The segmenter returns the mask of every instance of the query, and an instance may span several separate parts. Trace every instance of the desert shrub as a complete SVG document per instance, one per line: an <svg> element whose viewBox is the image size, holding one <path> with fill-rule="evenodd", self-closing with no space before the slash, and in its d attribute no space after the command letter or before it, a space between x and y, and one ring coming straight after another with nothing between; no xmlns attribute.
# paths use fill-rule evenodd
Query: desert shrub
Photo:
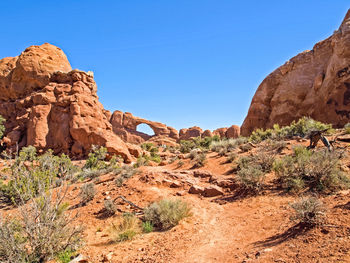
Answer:
<svg viewBox="0 0 350 263"><path fill-rule="evenodd" d="M237 158L238 154L236 153L230 153L227 157L226 161L228 162L226 163L231 163Z"/></svg>
<svg viewBox="0 0 350 263"><path fill-rule="evenodd" d="M179 160L177 164L178 169L179 168L183 166L184 164L185 163L181 160Z"/></svg>
<svg viewBox="0 0 350 263"><path fill-rule="evenodd" d="M161 230L166 230L171 228L175 226L184 218L190 216L190 208L187 203L180 200L173 201L171 200L161 200L161 201L153 203L151 205L144 209L144 220L154 224L152 225Z"/></svg>
<svg viewBox="0 0 350 263"><path fill-rule="evenodd" d="M206 164L207 160L206 154L204 153L199 153L199 155L198 153L194 159L193 158L194 164L194 168L197 168L202 167Z"/></svg>
<svg viewBox="0 0 350 263"><path fill-rule="evenodd" d="M0 218L0 262L34 263L39 262L45 262L56 257L67 250L73 251L77 249L81 239L81 228L73 227L71 225L72 218L70 218L66 211L68 205L63 202L67 188L66 186L50 190L46 190L46 184L39 185L39 192L27 192L23 196L21 191L17 191L21 194L18 202L19 206L18 211L19 215L15 217ZM31 193L31 202L26 203L26 200Z"/></svg>
<svg viewBox="0 0 350 263"><path fill-rule="evenodd" d="M273 151L279 153L286 147L286 142L277 140L267 139L262 147L264 147L264 150L267 151Z"/></svg>
<svg viewBox="0 0 350 263"><path fill-rule="evenodd" d="M348 188L350 184L349 178L341 171L339 161L342 156L342 154L338 152L321 151L315 152L310 151L304 147L295 147L293 156L287 156L274 162L273 168L278 178L280 185L285 189L289 191L298 192L304 188L313 191L328 193L336 191L340 189Z"/></svg>
<svg viewBox="0 0 350 263"><path fill-rule="evenodd" d="M6 121L0 114L0 138L1 140L4 135L5 129L4 122Z"/></svg>
<svg viewBox="0 0 350 263"><path fill-rule="evenodd" d="M199 137L193 138L189 140L181 140L180 143L180 149L179 149L181 153L188 153L192 150L196 148L203 150L201 151L207 150L209 149L211 144L214 142L218 141L221 139L217 136L212 136L214 137L209 137L201 138Z"/></svg>
<svg viewBox="0 0 350 263"><path fill-rule="evenodd" d="M270 152L258 152L257 154L250 156L242 156L236 161L238 170L237 174L239 182L240 182L243 188L253 193L258 193L262 190L264 183L265 178L265 174L271 171L275 158L275 154Z"/></svg>
<svg viewBox="0 0 350 263"><path fill-rule="evenodd" d="M81 188L79 195L81 199L81 203L83 204L87 204L88 202L92 201L96 194L96 192L95 185L92 183L85 183Z"/></svg>
<svg viewBox="0 0 350 263"><path fill-rule="evenodd" d="M348 123L344 125L345 132L346 134L350 134L350 123Z"/></svg>
<svg viewBox="0 0 350 263"><path fill-rule="evenodd" d="M140 231L140 220L133 214L129 213L125 213L122 217L122 221L118 224L117 225L113 224L112 225L111 231L115 241L120 242L121 242L133 239L134 236L137 235Z"/></svg>
<svg viewBox="0 0 350 263"><path fill-rule="evenodd" d="M126 165L123 166L123 167L119 169L119 175L115 180L116 185L119 187L121 187L126 180L130 178L137 173L137 169L134 168L134 167Z"/></svg>
<svg viewBox="0 0 350 263"><path fill-rule="evenodd" d="M249 142L258 143L267 139L279 140L296 136L304 137L314 130L322 130L331 129L332 126L330 124L326 124L316 121L311 118L307 117L301 117L298 121L294 121L288 126L281 127L277 124L274 125L272 129L258 129L254 130L249 138Z"/></svg>
<svg viewBox="0 0 350 263"><path fill-rule="evenodd" d="M226 155L228 151L227 148L221 148L218 153L219 157L220 155L221 157Z"/></svg>
<svg viewBox="0 0 350 263"><path fill-rule="evenodd" d="M146 222L142 222L142 228L144 233L148 233L153 232L154 228L153 224L149 221L144 221Z"/></svg>
<svg viewBox="0 0 350 263"><path fill-rule="evenodd" d="M71 262L71 261L77 254L77 252L72 250L73 249L67 249L59 253L56 257L58 261L58 262L63 263L67 263Z"/></svg>
<svg viewBox="0 0 350 263"><path fill-rule="evenodd" d="M307 198L302 198L298 201L291 204L290 205L293 210L294 208L294 215L290 218L294 221L310 226L314 226L323 222L325 216L325 212L326 210L322 202L318 199L314 197L309 197Z"/></svg>
<svg viewBox="0 0 350 263"><path fill-rule="evenodd" d="M10 169L11 173L11 179L6 183L0 183L0 193L6 200L15 204L21 198L27 198L27 201L34 194L40 192L39 186L44 187L47 191L51 186L51 184L55 183L57 176L61 176L61 179L66 176L74 172L77 168L72 165L68 157L63 155L61 157L53 156L51 150L39 157L37 156L35 147L30 146L22 148Z"/></svg>
<svg viewBox="0 0 350 263"><path fill-rule="evenodd" d="M155 148L154 144L152 143L144 143L140 145L142 146L141 147L142 149L150 152L153 148Z"/></svg>
<svg viewBox="0 0 350 263"><path fill-rule="evenodd" d="M247 152L253 149L253 146L249 143L245 143L247 144L243 144L239 146L239 149L243 152Z"/></svg>
<svg viewBox="0 0 350 263"><path fill-rule="evenodd" d="M145 166L149 165L149 162L152 161L158 163L162 162L161 161L161 157L157 154L155 153L151 153L151 155L143 154L137 158L137 162L134 165L135 168L143 166Z"/></svg>
<svg viewBox="0 0 350 263"><path fill-rule="evenodd" d="M240 137L236 139L226 139L215 141L214 141L210 144L210 148L211 150L219 153L221 151L223 151L230 152L234 150L239 146L246 142L247 139L244 137Z"/></svg>
<svg viewBox="0 0 350 263"><path fill-rule="evenodd" d="M197 158L198 154L202 151L200 149L196 148L194 149L193 149L189 152L188 157L189 158L192 160L196 158Z"/></svg>
<svg viewBox="0 0 350 263"><path fill-rule="evenodd" d="M170 164L174 163L175 161L179 159L179 157L177 156L173 156L173 158L172 156L168 162Z"/></svg>
<svg viewBox="0 0 350 263"><path fill-rule="evenodd" d="M105 161L104 161L107 155L107 148L101 146L101 147L94 145L92 147L92 152L89 153L88 158L86 161L84 168L87 169L103 169L107 167L107 165Z"/></svg>
<svg viewBox="0 0 350 263"><path fill-rule="evenodd" d="M116 206L112 200L105 200L104 203L104 208L107 214L110 215L114 215L117 209Z"/></svg>
<svg viewBox="0 0 350 263"><path fill-rule="evenodd" d="M243 187L247 190L251 192L258 193L261 191L265 177L265 175L260 166L256 165L257 166L250 166L241 168L237 173L237 174L239 181Z"/></svg>

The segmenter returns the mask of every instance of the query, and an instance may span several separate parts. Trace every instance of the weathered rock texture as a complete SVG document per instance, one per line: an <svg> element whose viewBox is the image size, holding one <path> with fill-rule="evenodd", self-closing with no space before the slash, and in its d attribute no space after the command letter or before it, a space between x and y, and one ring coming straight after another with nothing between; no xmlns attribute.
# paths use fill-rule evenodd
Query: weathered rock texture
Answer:
<svg viewBox="0 0 350 263"><path fill-rule="evenodd" d="M212 132L208 130L203 131L201 128L196 126L188 128L181 129L179 133L179 140L188 140L192 138L200 137L204 138L207 137L218 136L221 138L238 138L240 135L240 127L236 125L232 125L232 126L228 128L226 127L217 129Z"/></svg>
<svg viewBox="0 0 350 263"><path fill-rule="evenodd" d="M323 122L330 123L337 127L342 126L350 121L350 9L339 29L330 37L323 41L317 43L311 51L306 51L296 56L270 74L261 84L258 88L254 96L246 118L241 128L242 135L247 136L256 128L271 128L275 122L281 125L287 125L303 116L309 116L315 119Z"/></svg>
<svg viewBox="0 0 350 263"><path fill-rule="evenodd" d="M114 133L121 137L124 141L136 144L141 143L154 137L167 137L177 140L180 137L177 130L162 123L158 122L151 121L141 118L133 116L131 113L127 112L124 113L120 111L114 111L110 119L110 122L112 125ZM137 131L137 126L140 124L147 124L154 132L154 136L151 136L147 134Z"/></svg>
<svg viewBox="0 0 350 263"><path fill-rule="evenodd" d="M109 121L110 113L103 108L96 94L97 88L92 74L72 69L65 55L61 49L47 43L40 46L32 46L28 48L19 56L0 60L0 114L7 120L5 124L6 130L4 139L14 151L17 143L19 148L31 145L43 150L50 148L56 153L64 153L81 157L86 156L93 144L105 146L111 154L115 153L122 155L125 161L129 162L140 152L137 147L125 143L118 136L113 133L112 126Z"/></svg>

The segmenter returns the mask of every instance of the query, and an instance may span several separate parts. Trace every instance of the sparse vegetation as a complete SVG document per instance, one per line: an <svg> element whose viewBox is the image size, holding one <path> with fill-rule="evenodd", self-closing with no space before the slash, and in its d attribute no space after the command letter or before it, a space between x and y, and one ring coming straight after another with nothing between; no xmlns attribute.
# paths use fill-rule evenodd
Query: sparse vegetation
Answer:
<svg viewBox="0 0 350 263"><path fill-rule="evenodd" d="M105 159L107 155L107 148L103 147L99 147L95 145L93 145L92 148L92 152L90 153L89 154L84 167L86 169L98 170L105 169L107 166Z"/></svg>
<svg viewBox="0 0 350 263"><path fill-rule="evenodd" d="M94 184L92 183L85 183L81 188L81 190L79 194L81 199L81 203L85 205L89 202L92 201L96 194L96 190Z"/></svg>
<svg viewBox="0 0 350 263"><path fill-rule="evenodd" d="M322 202L318 199L314 197L308 197L306 198L302 198L298 201L291 204L290 205L293 210L294 208L294 214L291 218L292 220L306 225L311 227L319 224L323 222L325 215L325 208Z"/></svg>
<svg viewBox="0 0 350 263"><path fill-rule="evenodd" d="M142 228L144 233L148 233L153 232L154 228L152 223L149 221L144 222L142 224Z"/></svg>
<svg viewBox="0 0 350 263"><path fill-rule="evenodd" d="M322 130L331 129L332 126L329 124L325 124L314 120L308 117L302 117L298 121L294 121L288 126L281 127L277 124L274 125L272 129L268 129L264 130L262 129L258 129L253 132L249 138L249 142L258 143L267 139L280 140L291 137L296 136L304 137L309 134L313 130Z"/></svg>
<svg viewBox="0 0 350 263"><path fill-rule="evenodd" d="M114 237L114 241L121 242L133 239L139 232L140 234L140 220L133 214L129 213L125 213L122 217L122 221L118 224L112 224L111 232Z"/></svg>
<svg viewBox="0 0 350 263"><path fill-rule="evenodd" d="M202 167L206 164L207 160L206 154L204 153L199 153L194 157L193 162L194 160L194 168L197 168Z"/></svg>
<svg viewBox="0 0 350 263"><path fill-rule="evenodd" d="M342 157L342 153L336 152L323 151L312 152L304 147L295 147L293 156L287 156L274 162L273 168L278 178L281 187L289 191L298 192L306 188L311 191L315 191L325 193L329 193L341 189L348 188L350 182L348 176L341 171L339 161Z"/></svg>
<svg viewBox="0 0 350 263"><path fill-rule="evenodd" d="M175 226L184 218L190 216L190 209L187 203L180 200L173 201L171 200L161 200L161 201L153 203L144 210L144 220L149 222L155 227L160 230L166 230L171 228Z"/></svg>
<svg viewBox="0 0 350 263"><path fill-rule="evenodd" d="M17 262L22 263L28 262L32 263L37 262L44 262L57 257L66 251L75 251L80 243L81 237L81 228L74 227L70 226L71 220L65 211L69 205L63 202L67 190L66 186L48 190L46 182L33 180L30 176L26 182L33 184L38 184L38 189L29 188L25 191L19 189L17 183L13 186L18 195L17 203L18 207L18 215L14 217L7 217L0 220L0 262ZM27 203L29 199L33 201Z"/></svg>
<svg viewBox="0 0 350 263"><path fill-rule="evenodd" d="M112 200L105 200L104 203L104 208L107 214L110 215L114 215L117 210L116 206Z"/></svg>
<svg viewBox="0 0 350 263"><path fill-rule="evenodd" d="M350 134L350 123L348 123L344 125L345 132L346 134Z"/></svg>
<svg viewBox="0 0 350 263"><path fill-rule="evenodd" d="M221 139L217 136L212 136L214 137L207 137L203 138L197 137L198 138L193 138L190 140L181 140L180 143L180 149L179 149L181 153L188 153L192 150L197 148L203 151L208 150L213 142L219 141Z"/></svg>

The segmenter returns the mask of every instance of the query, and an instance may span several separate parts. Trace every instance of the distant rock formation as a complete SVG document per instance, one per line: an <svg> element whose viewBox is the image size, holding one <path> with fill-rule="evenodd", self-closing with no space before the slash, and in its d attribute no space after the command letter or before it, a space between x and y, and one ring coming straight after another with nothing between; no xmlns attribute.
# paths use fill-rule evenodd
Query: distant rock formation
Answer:
<svg viewBox="0 0 350 263"><path fill-rule="evenodd" d="M338 31L337 29L332 36L316 44L311 51L306 51L296 56L277 69L264 79L258 88L254 96L249 109L248 114L241 128L242 135L247 136L256 128L270 128L276 123L283 125L287 125L303 116L309 116L319 121L332 124L337 127L341 127L350 121L350 11L349 9Z"/></svg>
<svg viewBox="0 0 350 263"><path fill-rule="evenodd" d="M212 132L208 130L203 131L201 128L196 126L185 129L181 129L179 133L179 140L188 140L192 138L199 137L205 138L206 137L218 136L221 138L238 138L240 135L240 127L236 125L232 125L231 127L227 128L228 127L223 128L219 128L215 130Z"/></svg>
<svg viewBox="0 0 350 263"><path fill-rule="evenodd" d="M153 137L167 137L177 140L180 137L177 130L162 123L158 122L151 121L141 118L133 116L131 113L127 112L124 113L120 111L114 111L110 118L110 122L112 125L114 133L121 137L125 141L131 143L138 144L150 139ZM137 131L137 126L140 124L147 124L154 132L154 136L151 136L147 134Z"/></svg>
<svg viewBox="0 0 350 263"><path fill-rule="evenodd" d="M62 50L47 43L40 46L32 46L28 48L17 57L0 59L0 114L7 120L5 124L6 130L4 139L12 150L26 146L31 145L43 150L51 148L56 153L64 153L78 157L86 156L94 144L107 147L109 152L121 155L127 163L133 160L133 155L137 156L140 152L139 147L125 143L118 136L113 133L112 126L109 120L108 111L104 110L96 95L97 87L92 74L76 70L72 70L70 64Z"/></svg>

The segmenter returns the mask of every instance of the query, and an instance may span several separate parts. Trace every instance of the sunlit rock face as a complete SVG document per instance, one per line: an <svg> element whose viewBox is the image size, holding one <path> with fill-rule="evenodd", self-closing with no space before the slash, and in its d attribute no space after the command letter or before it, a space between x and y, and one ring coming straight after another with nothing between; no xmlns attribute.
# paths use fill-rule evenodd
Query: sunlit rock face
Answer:
<svg viewBox="0 0 350 263"><path fill-rule="evenodd" d="M249 109L248 114L241 128L241 134L247 137L255 128L270 128L276 123L283 125L287 125L303 116L309 116L315 119L323 122L330 123L337 127L342 126L350 121L350 9L338 30L336 30L332 36L316 44L312 50L301 53L296 56L277 69L264 79L258 88L254 96Z"/></svg>
<svg viewBox="0 0 350 263"><path fill-rule="evenodd" d="M4 140L12 151L25 146L32 145L42 150L53 149L55 153L65 153L75 157L82 157L87 155L93 145L105 146L111 154L120 154L127 163L133 160L132 152L136 157L139 151L136 146L130 145L121 140L113 131L109 112L104 109L97 96L97 87L92 74L77 70L72 70L70 64L62 50L47 43L40 46L32 46L28 48L17 57L0 59L0 113L6 120L5 126L6 128Z"/></svg>

